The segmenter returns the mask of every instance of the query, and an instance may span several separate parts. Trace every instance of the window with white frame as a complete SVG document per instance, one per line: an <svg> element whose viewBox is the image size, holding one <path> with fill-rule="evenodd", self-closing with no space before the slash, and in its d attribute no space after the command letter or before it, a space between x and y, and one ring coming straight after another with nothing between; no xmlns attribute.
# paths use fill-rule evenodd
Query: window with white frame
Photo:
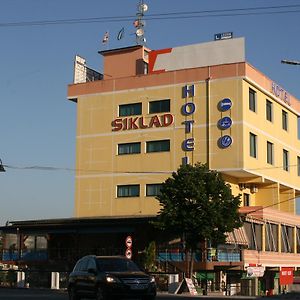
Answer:
<svg viewBox="0 0 300 300"><path fill-rule="evenodd" d="M156 196L160 195L161 191L162 185L161 183L157 184L146 184L146 196Z"/></svg>
<svg viewBox="0 0 300 300"><path fill-rule="evenodd" d="M128 143L118 144L118 155L132 154L136 154L141 153L141 143L139 142L135 142L133 143Z"/></svg>
<svg viewBox="0 0 300 300"><path fill-rule="evenodd" d="M150 101L149 104L149 113L151 114L155 113L170 112L170 99L163 99L165 100L160 100Z"/></svg>
<svg viewBox="0 0 300 300"><path fill-rule="evenodd" d="M156 152L165 152L170 151L170 140L157 140L155 141L147 141L146 144L146 151L147 153Z"/></svg>
<svg viewBox="0 0 300 300"><path fill-rule="evenodd" d="M257 96L256 91L252 90L254 89L249 88L249 109L254 112L258 111L257 110Z"/></svg>
<svg viewBox="0 0 300 300"><path fill-rule="evenodd" d="M129 104L125 104L119 105L119 116L121 117L135 115L141 115L142 113L142 103L131 103Z"/></svg>
<svg viewBox="0 0 300 300"><path fill-rule="evenodd" d="M288 171L289 171L289 152L287 150L283 149L283 170Z"/></svg>
<svg viewBox="0 0 300 300"><path fill-rule="evenodd" d="M284 110L282 110L282 129L286 131L288 130L288 113Z"/></svg>
<svg viewBox="0 0 300 300"><path fill-rule="evenodd" d="M136 184L132 185L118 185L117 188L117 197L139 197L140 193L140 185Z"/></svg>
<svg viewBox="0 0 300 300"><path fill-rule="evenodd" d="M274 144L268 141L267 142L267 163L273 165L274 163Z"/></svg>
<svg viewBox="0 0 300 300"><path fill-rule="evenodd" d="M267 99L266 100L266 119L271 122L273 121L273 103Z"/></svg>
<svg viewBox="0 0 300 300"><path fill-rule="evenodd" d="M257 158L257 135L254 134L250 132L250 136L249 134L250 140L250 156L254 158Z"/></svg>

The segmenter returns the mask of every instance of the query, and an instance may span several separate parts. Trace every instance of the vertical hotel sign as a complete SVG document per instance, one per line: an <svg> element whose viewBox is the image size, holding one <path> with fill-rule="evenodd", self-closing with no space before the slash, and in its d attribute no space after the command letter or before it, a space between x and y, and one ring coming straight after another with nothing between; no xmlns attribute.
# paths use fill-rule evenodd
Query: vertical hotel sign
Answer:
<svg viewBox="0 0 300 300"><path fill-rule="evenodd" d="M193 103L193 98L195 95L195 85L187 85L183 87L183 99L187 99L185 104L182 106L181 111L182 115L186 117L186 120L182 123L184 124L186 137L182 144L182 147L183 151L187 152L194 151L195 147L195 141L193 136L188 137L190 136L187 135L192 134L192 132L194 121L193 119L187 120L187 117L191 116L195 113L196 107L194 101ZM183 157L183 164L187 164L189 163L188 156L184 156L186 157Z"/></svg>

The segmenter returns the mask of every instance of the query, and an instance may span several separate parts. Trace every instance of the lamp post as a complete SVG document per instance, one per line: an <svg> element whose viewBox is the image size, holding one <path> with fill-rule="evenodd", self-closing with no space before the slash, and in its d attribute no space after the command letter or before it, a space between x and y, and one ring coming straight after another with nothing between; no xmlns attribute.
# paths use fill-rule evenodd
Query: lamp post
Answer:
<svg viewBox="0 0 300 300"><path fill-rule="evenodd" d="M0 172L5 172L6 170L5 171L4 167L2 163L2 161L0 158Z"/></svg>
<svg viewBox="0 0 300 300"><path fill-rule="evenodd" d="M296 65L300 65L300 61L290 60L281 60L281 63L286 64Z"/></svg>

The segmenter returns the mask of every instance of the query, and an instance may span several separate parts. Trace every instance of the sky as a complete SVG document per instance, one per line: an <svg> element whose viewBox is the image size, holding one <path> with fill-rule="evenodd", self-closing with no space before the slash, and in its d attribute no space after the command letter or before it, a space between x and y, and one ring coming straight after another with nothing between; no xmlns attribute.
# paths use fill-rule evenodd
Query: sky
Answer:
<svg viewBox="0 0 300 300"><path fill-rule="evenodd" d="M0 157L7 172L0 174L0 225L4 225L6 221L72 217L74 213L76 117L76 103L67 100L67 86L72 83L74 57L77 53L87 59L87 66L102 72L102 59L97 51L135 45L135 29L133 25L139 0L9 0L0 0ZM299 37L300 23L300 2L296 0L184 0L143 0L147 5L145 35L149 49L159 49L211 41L216 33L233 32L234 37L246 37L246 60L300 100L300 66L280 64L282 59L300 60L300 41ZM124 26L125 36L118 42L116 35ZM106 45L102 45L102 38L108 30L110 39ZM257 9L257 7L286 6L279 9ZM215 11L213 16L199 13L204 11ZM182 15L183 12L194 13Z"/></svg>

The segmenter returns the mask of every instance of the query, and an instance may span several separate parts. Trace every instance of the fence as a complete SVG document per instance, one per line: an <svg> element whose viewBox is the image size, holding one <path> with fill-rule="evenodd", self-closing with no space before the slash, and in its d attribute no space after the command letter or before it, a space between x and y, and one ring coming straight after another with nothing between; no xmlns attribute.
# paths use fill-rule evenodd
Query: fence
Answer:
<svg viewBox="0 0 300 300"><path fill-rule="evenodd" d="M35 288L46 288L59 289L63 289L67 288L68 276L68 272L55 272L43 271L21 270L23 271L10 269L8 270L0 270L0 287L17 287L24 288L22 287Z"/></svg>

